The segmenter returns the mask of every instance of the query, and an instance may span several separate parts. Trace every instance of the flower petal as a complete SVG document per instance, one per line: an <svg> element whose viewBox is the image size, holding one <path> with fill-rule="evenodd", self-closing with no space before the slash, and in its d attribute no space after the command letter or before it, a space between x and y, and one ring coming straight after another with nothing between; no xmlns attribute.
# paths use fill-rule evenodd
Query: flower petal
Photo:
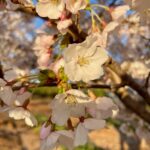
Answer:
<svg viewBox="0 0 150 150"><path fill-rule="evenodd" d="M75 137L74 144L76 146L85 145L87 143L88 135L88 131L81 122L76 129L75 133Z"/></svg>
<svg viewBox="0 0 150 150"><path fill-rule="evenodd" d="M84 125L86 129L92 130L104 128L105 124L105 120L101 120L89 118L90 119L85 119L83 125Z"/></svg>

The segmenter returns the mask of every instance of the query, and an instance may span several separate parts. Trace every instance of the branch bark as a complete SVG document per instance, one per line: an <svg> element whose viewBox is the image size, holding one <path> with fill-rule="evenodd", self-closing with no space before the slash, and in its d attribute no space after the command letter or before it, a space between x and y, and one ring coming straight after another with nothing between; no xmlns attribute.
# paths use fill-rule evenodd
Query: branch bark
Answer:
<svg viewBox="0 0 150 150"><path fill-rule="evenodd" d="M118 89L115 93L117 94L115 95L118 95L120 99L126 107L135 113L148 123L150 124L150 112L146 109L147 105L148 104L144 101L140 99L138 98L140 97L137 97L133 99L128 93L125 88L120 89L122 90Z"/></svg>

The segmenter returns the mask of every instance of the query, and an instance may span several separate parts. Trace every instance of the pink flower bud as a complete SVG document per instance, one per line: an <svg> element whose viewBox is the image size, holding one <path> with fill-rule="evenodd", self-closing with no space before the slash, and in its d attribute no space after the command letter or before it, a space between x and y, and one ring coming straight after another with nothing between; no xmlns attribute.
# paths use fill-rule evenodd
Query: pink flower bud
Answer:
<svg viewBox="0 0 150 150"><path fill-rule="evenodd" d="M40 131L40 139L43 140L46 138L47 138L51 131L51 125L46 126L46 124L45 122L42 126L42 127Z"/></svg>

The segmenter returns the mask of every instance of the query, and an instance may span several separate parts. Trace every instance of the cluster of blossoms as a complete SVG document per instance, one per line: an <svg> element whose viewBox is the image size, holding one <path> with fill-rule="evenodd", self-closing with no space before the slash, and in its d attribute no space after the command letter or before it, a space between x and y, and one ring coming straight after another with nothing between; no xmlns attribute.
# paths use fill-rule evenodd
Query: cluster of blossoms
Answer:
<svg viewBox="0 0 150 150"><path fill-rule="evenodd" d="M54 43L54 37L50 35L47 35L40 33L37 37L35 41L34 51L36 56L37 56L38 61L37 62L39 66L39 68L43 69L48 67L50 62L49 62L51 55L51 47Z"/></svg>
<svg viewBox="0 0 150 150"><path fill-rule="evenodd" d="M39 16L44 17L48 17L50 19L57 19L57 29L63 34L67 33L67 28L72 24L72 20L70 16L70 13L75 14L77 14L79 10L85 9L88 3L88 1L86 0L54 0L41 0L37 3L36 8L36 12L37 12Z"/></svg>
<svg viewBox="0 0 150 150"><path fill-rule="evenodd" d="M95 99L93 99L89 97L81 91L79 90L78 90L73 89L69 90L64 93L56 95L54 99L52 100L51 104L52 110L51 117L49 121L43 124L40 135L42 141L41 144L41 150L49 150L61 145L65 146L69 149L72 149L77 146L86 144L88 139L88 132L92 131L93 130L104 128L106 123L105 120L106 119L115 115L118 110L117 106L113 103L111 99L107 97L99 97ZM64 126L65 130L55 130L55 125ZM76 123L72 124L72 119L76 119Z"/></svg>
<svg viewBox="0 0 150 150"><path fill-rule="evenodd" d="M38 14L42 17L49 17L51 19L57 19L61 17L62 17L62 15L65 10L65 5L67 10L74 14L77 14L79 10L80 10L84 9L87 5L88 4L86 0L75 0L77 1L71 0L40 0L36 6L36 10Z"/></svg>

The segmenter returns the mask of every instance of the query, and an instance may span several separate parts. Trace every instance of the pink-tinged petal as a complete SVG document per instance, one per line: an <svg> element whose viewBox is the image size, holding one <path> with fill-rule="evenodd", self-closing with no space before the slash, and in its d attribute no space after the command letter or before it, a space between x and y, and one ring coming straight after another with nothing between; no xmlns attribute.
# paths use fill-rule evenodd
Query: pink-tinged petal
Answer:
<svg viewBox="0 0 150 150"><path fill-rule="evenodd" d="M44 123L41 128L40 133L40 139L43 140L47 138L50 133L51 129L51 125L46 126L46 123Z"/></svg>
<svg viewBox="0 0 150 150"><path fill-rule="evenodd" d="M38 62L39 67L44 69L48 67L50 58L50 54L48 53L44 53L39 57L37 62Z"/></svg>

